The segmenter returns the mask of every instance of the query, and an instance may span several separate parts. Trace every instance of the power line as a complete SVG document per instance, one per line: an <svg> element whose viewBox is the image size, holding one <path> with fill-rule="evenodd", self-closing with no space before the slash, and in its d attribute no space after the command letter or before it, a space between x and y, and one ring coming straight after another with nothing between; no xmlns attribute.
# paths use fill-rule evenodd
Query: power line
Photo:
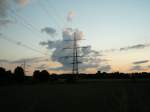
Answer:
<svg viewBox="0 0 150 112"><path fill-rule="evenodd" d="M65 26L65 20L64 19L54 6L53 4L52 6L52 1L50 0L46 0L44 1L48 3L47 4L51 5L51 9L53 9L53 10L56 15L55 17L57 18L58 15L58 19L59 17ZM49 8L50 8L50 7L49 6Z"/></svg>
<svg viewBox="0 0 150 112"><path fill-rule="evenodd" d="M67 58L65 57L70 58L68 57L73 58L72 63L70 64L74 65L72 67L72 73L75 79L79 78L78 77L79 71L79 67L77 66L81 63L83 63L79 61L78 58L81 57L80 58L84 56L80 56L78 55L78 49L81 48L87 48L85 47L81 47L77 46L77 42L82 39L77 39L77 34L76 33L78 32L74 32L74 35L73 40L67 40L67 42L72 41L73 43L73 47L69 48L63 48L64 50L67 49L65 50L70 49L74 50L73 51L73 52L72 56L65 56L61 58Z"/></svg>
<svg viewBox="0 0 150 112"><path fill-rule="evenodd" d="M17 20L21 22L19 23L23 25L22 26L38 37L44 37L41 35L41 31L38 30L38 28L32 25L31 22L30 22L25 18L19 14L18 14L16 10L11 8L7 6L7 7L9 10L7 11L11 11L10 12L9 16L15 19L15 20L19 19ZM49 11L43 6L41 7L46 10L46 11L49 16ZM57 24L58 28L62 29L61 28L59 25L59 23L58 25L56 21L55 23ZM44 38L49 39L47 37Z"/></svg>
<svg viewBox="0 0 150 112"><path fill-rule="evenodd" d="M36 49L22 43L13 39L7 37L1 36L0 37L0 38L14 44L18 46L20 46L33 51L36 52L37 52L43 55L47 55L46 54Z"/></svg>
<svg viewBox="0 0 150 112"><path fill-rule="evenodd" d="M10 8L11 13L12 13L17 17L24 21L24 23L26 23L31 29L32 27L33 32L34 31L38 30L33 26L31 25L33 24L31 24L25 19L16 12L15 10L11 9Z"/></svg>
<svg viewBox="0 0 150 112"><path fill-rule="evenodd" d="M24 22L20 22L20 23L24 28L33 33L32 29L26 24ZM19 19L17 17L13 15L8 15L12 17L10 18L14 18L15 20Z"/></svg>
<svg viewBox="0 0 150 112"><path fill-rule="evenodd" d="M9 15L10 17L15 19L16 20L17 20L17 16L18 16L14 10L10 9L10 7L6 6L4 6L8 9L10 10L8 11L11 11ZM25 22L21 22L23 26L27 28L29 30L33 30L26 24L23 23ZM2 10L5 10L4 7L0 7ZM13 15L10 14L14 13L13 14Z"/></svg>
<svg viewBox="0 0 150 112"><path fill-rule="evenodd" d="M45 13L48 17L49 19L49 17L52 18L55 23L56 26L60 29L62 29L59 23L57 22L56 18L54 18L48 9L47 7L46 9L46 5L45 5L40 1L39 0L39 5L41 8ZM51 15L51 16L50 17L50 15Z"/></svg>
<svg viewBox="0 0 150 112"><path fill-rule="evenodd" d="M39 31L37 27L33 26L29 21L22 16L17 13L14 9L10 9L11 13L13 13L14 18L17 18L15 19L19 18L21 18L19 19L23 21L21 22L23 26L29 30L31 32L37 36L40 37L44 37L41 35L41 31ZM35 33L33 33L33 32L34 32ZM37 35L37 33L38 33L38 34Z"/></svg>
<svg viewBox="0 0 150 112"><path fill-rule="evenodd" d="M16 41L17 40L11 39L11 38L5 37L0 34L0 37L1 39L5 40L18 46L20 46L25 48L34 51L34 52L37 52L43 55L47 55L44 53L34 48L31 47L27 45L22 43L20 41ZM10 10L9 11L13 12L11 14L9 14L10 17L13 18L17 20L18 13L17 15L15 11L9 8L8 6L7 8L9 8ZM34 33L32 32L32 28L29 28L33 26L29 24L27 24L27 21L26 24L24 22L21 22L22 25L24 26L27 30L31 31L31 32ZM0 9L3 9L3 7L0 7ZM22 18L25 21L25 19L24 18ZM14 15L11 15L13 13ZM21 16L19 16L21 18ZM29 26L31 26L29 27Z"/></svg>
<svg viewBox="0 0 150 112"><path fill-rule="evenodd" d="M10 17L16 19L16 21L19 17L21 21L22 20L24 20L19 22L25 27L25 28L33 33L33 31L38 30L24 18L18 14L15 10L16 9L11 9L8 7L7 7L11 13L9 15ZM47 55L46 54L38 50L27 45L22 43L23 42L17 41L16 40L6 37L4 37L0 36L0 38L10 42L11 43L15 44L16 45L20 46L33 51L36 52L37 52L43 55ZM39 38L39 35L38 36Z"/></svg>
<svg viewBox="0 0 150 112"><path fill-rule="evenodd" d="M24 47L26 48L29 49L35 52L41 53L40 54L44 54L45 55L45 54L40 51L36 49L33 48L27 45L23 44L21 42L6 37L6 38L3 38L4 39L12 43L16 44L16 45L21 44L20 46ZM23 25L23 27L29 31L34 34L32 30L32 28L29 27L27 24L25 24L24 22L21 22L21 25ZM9 16L11 16L13 18L17 20L18 18L16 16L10 14ZM2 37L1 38L2 38Z"/></svg>

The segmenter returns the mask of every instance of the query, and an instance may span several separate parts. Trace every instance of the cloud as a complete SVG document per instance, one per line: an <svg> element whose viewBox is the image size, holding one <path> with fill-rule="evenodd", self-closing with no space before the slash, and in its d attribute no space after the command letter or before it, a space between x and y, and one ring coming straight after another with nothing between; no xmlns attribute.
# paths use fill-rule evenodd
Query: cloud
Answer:
<svg viewBox="0 0 150 112"><path fill-rule="evenodd" d="M6 18L7 17L8 11L10 7L13 7L12 4L13 6L12 2L15 3L19 4L20 5L27 5L29 2L30 1L32 0L0 0L0 18Z"/></svg>
<svg viewBox="0 0 150 112"><path fill-rule="evenodd" d="M150 66L149 65L147 66L135 65L136 66L133 66L129 69L132 71L136 71L134 72L140 71L144 71L142 72L147 71L149 72Z"/></svg>
<svg viewBox="0 0 150 112"><path fill-rule="evenodd" d="M6 26L8 24L13 22L7 19L0 19L0 26Z"/></svg>
<svg viewBox="0 0 150 112"><path fill-rule="evenodd" d="M9 63L9 60L1 59L0 58L0 63Z"/></svg>
<svg viewBox="0 0 150 112"><path fill-rule="evenodd" d="M7 11L9 3L7 0L0 0L0 18L5 18L7 15Z"/></svg>
<svg viewBox="0 0 150 112"><path fill-rule="evenodd" d="M136 65L137 64L141 64L148 63L150 61L148 60L143 60L139 61L136 61L132 63Z"/></svg>
<svg viewBox="0 0 150 112"><path fill-rule="evenodd" d="M37 65L36 69L41 70L47 69L49 67L45 64L43 64L38 66Z"/></svg>
<svg viewBox="0 0 150 112"><path fill-rule="evenodd" d="M0 0L0 28L1 28L11 22L10 21L10 20L7 19L8 12L10 4L11 3L7 0Z"/></svg>
<svg viewBox="0 0 150 112"><path fill-rule="evenodd" d="M137 61L133 62L133 66L131 66L130 70L133 71L145 71L149 70L150 66L148 65L143 66L143 64L146 64L150 61L148 60L140 60L142 61Z"/></svg>
<svg viewBox="0 0 150 112"><path fill-rule="evenodd" d="M51 58L54 61L56 61L62 64L62 66L57 68L54 69L56 70L71 70L72 68L72 64L71 66L72 60L73 50L70 48L73 48L73 41L72 41L74 37L74 32L76 32L76 38L79 39L83 39L84 36L82 31L78 30L80 29L65 28L62 33L63 37L62 36L62 40L50 41L45 42L40 42L40 45L45 46L50 50L54 50L53 51ZM89 44L88 46L78 49L78 55L84 57L78 57L79 62L81 62L83 63L79 65L79 68L83 70L84 69L91 68L96 67L94 68L99 68L101 65L104 59L101 58L102 54L94 50L92 50L92 48ZM77 44L77 47L79 47L79 44ZM70 49L67 49L68 48ZM108 69L108 66L107 67ZM106 71L106 68L105 69Z"/></svg>
<svg viewBox="0 0 150 112"><path fill-rule="evenodd" d="M48 27L46 27L42 29L41 28L41 32L45 32L46 33L52 37L54 37L56 34L56 30L54 28Z"/></svg>
<svg viewBox="0 0 150 112"><path fill-rule="evenodd" d="M132 66L130 70L133 71L140 71L145 69L145 68L139 65L135 65L137 66Z"/></svg>
<svg viewBox="0 0 150 112"><path fill-rule="evenodd" d="M106 66L101 66L101 67L97 69L100 71L105 72L109 72L111 70L111 66L110 65L104 65Z"/></svg>
<svg viewBox="0 0 150 112"><path fill-rule="evenodd" d="M120 48L120 51L124 51L137 49L142 49L146 47L149 47L150 45L150 44L139 44L135 45L126 47Z"/></svg>
<svg viewBox="0 0 150 112"><path fill-rule="evenodd" d="M31 0L15 0L16 2L17 3L23 6L27 5L30 1Z"/></svg>
<svg viewBox="0 0 150 112"><path fill-rule="evenodd" d="M146 66L149 68L150 68L150 65Z"/></svg>
<svg viewBox="0 0 150 112"><path fill-rule="evenodd" d="M149 70L149 66L147 65L143 66L143 64L146 64L150 61L148 60L142 60L138 61L134 61L132 64L134 65L130 67L129 71L134 71L135 72L140 71L144 71L142 72Z"/></svg>
<svg viewBox="0 0 150 112"><path fill-rule="evenodd" d="M75 12L74 11L70 11L67 16L67 21L70 22L72 21L75 16Z"/></svg>
<svg viewBox="0 0 150 112"><path fill-rule="evenodd" d="M111 52L115 52L119 51L117 52L123 51L136 50L143 49L149 47L150 47L150 43L145 43L143 44L138 44L130 46L118 48L119 49L112 49L114 48L110 49L103 50L99 51L103 53Z"/></svg>
<svg viewBox="0 0 150 112"><path fill-rule="evenodd" d="M0 27L4 26L10 23L12 23L11 20L10 20L6 17L8 17L8 12L11 7L15 7L13 6L14 4L12 3L15 3L23 6L28 4L30 0L0 0Z"/></svg>
<svg viewBox="0 0 150 112"><path fill-rule="evenodd" d="M46 59L41 57L35 57L31 58L26 58L13 61L10 62L16 64L20 64L24 63L24 61L27 63L36 63L46 61Z"/></svg>

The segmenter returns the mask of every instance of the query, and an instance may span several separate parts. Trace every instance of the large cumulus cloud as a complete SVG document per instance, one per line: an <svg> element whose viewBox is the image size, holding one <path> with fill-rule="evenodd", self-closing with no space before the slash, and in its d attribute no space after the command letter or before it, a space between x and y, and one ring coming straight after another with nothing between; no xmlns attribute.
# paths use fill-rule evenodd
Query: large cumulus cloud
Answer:
<svg viewBox="0 0 150 112"><path fill-rule="evenodd" d="M71 70L72 66L71 65L73 58L72 60L73 52L72 48L73 46L73 41L72 41L74 37L74 32L76 32L76 39L81 40L79 39L83 39L84 35L83 32L78 29L66 28L65 28L62 33L63 35L62 40L50 41L50 40L46 42L41 42L40 45L47 46L48 49L53 51L51 58L54 61L56 61L62 64L63 66L56 69ZM90 45L80 48L80 46L81 45L77 44L78 49L78 53L79 57L78 58L79 62L81 62L83 63L79 65L79 68L83 70L83 69L92 68L97 68L97 69L101 68L102 72L103 70L102 68L106 69L104 70L105 71L107 71L111 69L111 68L108 64L107 67L106 67L101 67L104 62L104 59L102 59L102 54L94 50L92 50L92 47ZM107 69L105 68L109 68Z"/></svg>

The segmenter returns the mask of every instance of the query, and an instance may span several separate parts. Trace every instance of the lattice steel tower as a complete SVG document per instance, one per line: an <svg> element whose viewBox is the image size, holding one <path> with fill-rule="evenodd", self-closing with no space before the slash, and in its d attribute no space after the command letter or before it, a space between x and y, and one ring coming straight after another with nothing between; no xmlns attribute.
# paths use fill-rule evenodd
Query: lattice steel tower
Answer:
<svg viewBox="0 0 150 112"><path fill-rule="evenodd" d="M73 46L73 64L72 62L73 65L72 74L79 74L78 63L79 65L78 57L78 53L77 40L76 32L74 32Z"/></svg>
<svg viewBox="0 0 150 112"><path fill-rule="evenodd" d="M73 59L71 65L72 63L72 73L75 77L75 75L78 76L79 72L79 66L77 66L81 63L83 63L78 60L79 57L84 57L82 56L77 55L80 54L78 52L80 51L77 51L81 48L86 48L84 47L79 47L77 43L79 40L83 40L82 39L78 39L77 36L77 32L74 32L73 37L73 39L71 40L65 40L68 41L72 41L73 45L73 47L71 48L63 48L66 49L72 49L73 51L73 52L72 56L66 56L64 57L71 58Z"/></svg>

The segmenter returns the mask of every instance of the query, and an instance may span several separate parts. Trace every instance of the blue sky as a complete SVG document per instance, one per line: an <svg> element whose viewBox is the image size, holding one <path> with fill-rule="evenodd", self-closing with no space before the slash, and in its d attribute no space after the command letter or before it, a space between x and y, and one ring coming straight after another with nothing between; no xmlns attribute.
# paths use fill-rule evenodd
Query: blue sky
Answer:
<svg viewBox="0 0 150 112"><path fill-rule="evenodd" d="M47 48L38 44L42 41L51 40L57 40L62 38L62 31L64 27L68 27L77 28L83 32L85 36L84 38L87 39L82 43L86 44L91 45L93 49L97 51L111 49L118 49L124 47L133 46L133 45L149 43L150 39L150 31L149 33L150 25L150 12L149 14L150 8L150 0L28 0L28 4L21 4L13 3L9 6L7 18L8 18L14 22L6 25L0 28L0 33L7 37L14 39L27 45L37 49L45 53L51 53L51 51L46 49ZM27 49L13 44L1 39L0 42L0 59L4 59L15 60L23 58L37 57L42 55L36 52L31 51ZM118 63L124 66L131 64L135 61L147 59L149 57L145 56L150 54L149 48L145 48L140 50L125 51L126 57L122 57L122 52L113 53L115 52L105 53L106 57L112 58L110 64L114 66L115 57L119 57L122 60L126 60L126 62ZM45 27L51 27L57 30L57 36L51 37L45 33L41 33L41 29ZM71 22L66 22L67 15L71 10L75 15ZM26 24L23 19L24 19L36 29L31 28L31 31L22 25L22 23ZM15 10L20 17L17 16L17 20L11 17L15 15L9 10L11 9ZM143 55L134 55L132 54L137 54L140 53ZM135 56L134 60L131 56Z"/></svg>

